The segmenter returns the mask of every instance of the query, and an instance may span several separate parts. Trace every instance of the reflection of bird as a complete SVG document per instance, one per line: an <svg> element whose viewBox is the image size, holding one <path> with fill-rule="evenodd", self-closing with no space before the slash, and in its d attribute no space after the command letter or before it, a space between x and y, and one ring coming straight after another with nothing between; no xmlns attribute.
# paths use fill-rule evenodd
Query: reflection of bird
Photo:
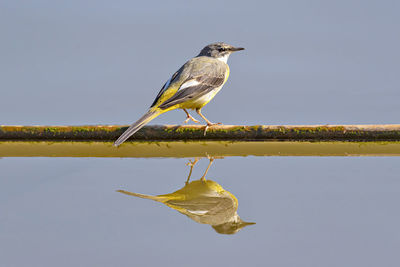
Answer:
<svg viewBox="0 0 400 267"><path fill-rule="evenodd" d="M245 48L237 48L221 42L208 45L201 50L200 54L187 62L176 72L172 76L163 86L157 96L147 113L134 123L115 141L114 145L117 146L121 144L141 128L153 119L161 114L174 109L180 108L184 110L187 116L185 123L189 121L190 119L197 123L199 122L192 117L186 109L195 109L198 114L206 121L207 127L216 124L211 122L201 113L201 109L217 94L227 80L229 75L229 68L227 61L230 54L236 51L242 50Z"/></svg>
<svg viewBox="0 0 400 267"><path fill-rule="evenodd" d="M193 167L197 160L191 164L191 168L188 179L185 186L181 189L169 194L154 196L128 192L123 190L118 190L118 192L137 197L154 200L162 203L186 215L193 220L199 223L206 224L210 224L219 234L234 234L244 227L255 223L244 222L237 213L238 205L238 201L234 195L224 189L217 183L213 181L204 179L212 162L212 158L205 173L200 180L189 182Z"/></svg>

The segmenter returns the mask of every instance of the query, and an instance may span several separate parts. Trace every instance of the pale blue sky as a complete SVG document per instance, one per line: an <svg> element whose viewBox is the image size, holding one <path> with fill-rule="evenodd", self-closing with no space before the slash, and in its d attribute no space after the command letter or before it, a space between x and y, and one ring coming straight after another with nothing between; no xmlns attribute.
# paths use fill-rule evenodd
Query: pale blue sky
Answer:
<svg viewBox="0 0 400 267"><path fill-rule="evenodd" d="M133 122L145 112L166 80L189 58L196 55L202 47L211 42L224 41L248 49L230 57L231 76L224 88L203 111L212 120L232 124L397 123L399 111L400 23L399 1L161 1L1 1L0 6L0 56L1 124L127 124ZM183 111L174 111L156 119L153 123L181 123L184 119Z"/></svg>

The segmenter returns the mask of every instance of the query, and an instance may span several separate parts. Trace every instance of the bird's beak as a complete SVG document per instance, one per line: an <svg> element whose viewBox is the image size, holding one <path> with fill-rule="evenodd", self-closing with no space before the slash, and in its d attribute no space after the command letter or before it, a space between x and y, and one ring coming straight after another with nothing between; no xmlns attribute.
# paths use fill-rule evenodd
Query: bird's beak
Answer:
<svg viewBox="0 0 400 267"><path fill-rule="evenodd" d="M242 228L247 226L257 224L254 222L246 222L239 218L239 223L238 221L239 228Z"/></svg>
<svg viewBox="0 0 400 267"><path fill-rule="evenodd" d="M244 221L239 224L243 227L250 225L253 225L257 223L253 222L244 222Z"/></svg>
<svg viewBox="0 0 400 267"><path fill-rule="evenodd" d="M232 47L230 50L233 52L244 50L244 48L240 47Z"/></svg>

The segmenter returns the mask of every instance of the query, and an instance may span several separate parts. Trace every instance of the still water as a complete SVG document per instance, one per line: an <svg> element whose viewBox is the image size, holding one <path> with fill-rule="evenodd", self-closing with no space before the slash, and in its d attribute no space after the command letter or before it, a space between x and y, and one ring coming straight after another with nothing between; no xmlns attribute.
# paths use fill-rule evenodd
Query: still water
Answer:
<svg viewBox="0 0 400 267"><path fill-rule="evenodd" d="M400 157L379 157L255 156L205 157L166 158L32 157L5 157L0 160L1 177L0 182L0 266L214 266L398 266L399 260L400 236L399 232L400 216L398 207L400 200Z"/></svg>

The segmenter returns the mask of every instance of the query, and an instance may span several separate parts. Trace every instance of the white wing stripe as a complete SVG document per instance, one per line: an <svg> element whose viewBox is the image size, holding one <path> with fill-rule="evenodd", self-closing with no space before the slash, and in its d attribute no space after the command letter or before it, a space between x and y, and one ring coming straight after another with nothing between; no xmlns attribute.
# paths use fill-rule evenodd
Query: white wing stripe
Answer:
<svg viewBox="0 0 400 267"><path fill-rule="evenodd" d="M207 211L200 211L202 210L197 211L193 211L189 210L187 211L189 212L196 215L203 215L207 213L209 211L205 210Z"/></svg>
<svg viewBox="0 0 400 267"><path fill-rule="evenodd" d="M200 83L200 82L194 79L192 80L190 80L182 84L179 89L180 90L190 87L199 85Z"/></svg>

